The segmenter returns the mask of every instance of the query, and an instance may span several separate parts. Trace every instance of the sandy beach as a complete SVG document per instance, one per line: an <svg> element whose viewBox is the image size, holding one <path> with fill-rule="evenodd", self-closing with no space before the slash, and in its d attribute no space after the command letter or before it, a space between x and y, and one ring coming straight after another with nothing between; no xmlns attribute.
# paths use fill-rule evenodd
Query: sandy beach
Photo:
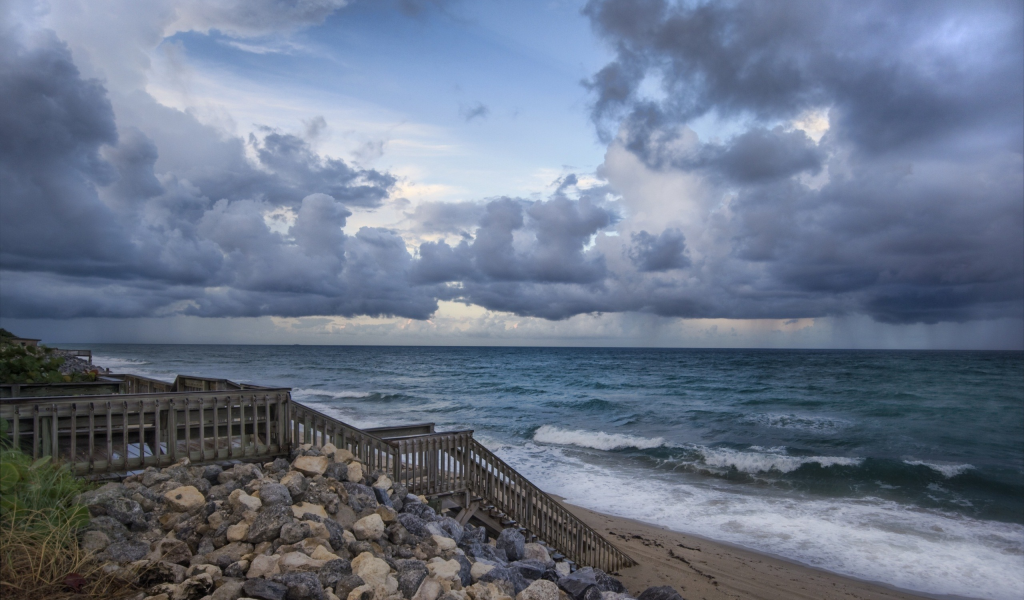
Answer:
<svg viewBox="0 0 1024 600"><path fill-rule="evenodd" d="M594 512L562 501L564 506L639 562L638 566L619 571L619 578L632 594L636 595L651 586L671 585L687 600L779 600L796 599L819 600L919 600L927 597L873 583L858 580L801 565L768 555L630 520Z"/></svg>

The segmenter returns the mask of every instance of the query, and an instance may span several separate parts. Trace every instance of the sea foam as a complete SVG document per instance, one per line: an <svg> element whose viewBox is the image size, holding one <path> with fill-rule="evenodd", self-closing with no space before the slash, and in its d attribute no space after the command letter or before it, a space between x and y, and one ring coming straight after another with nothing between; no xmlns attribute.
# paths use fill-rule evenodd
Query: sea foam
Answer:
<svg viewBox="0 0 1024 600"><path fill-rule="evenodd" d="M725 448L716 448L698 447L703 463L709 467L722 468L734 468L742 472L753 474L775 471L783 473L792 472L806 464L817 464L823 467L837 466L855 466L863 462L862 458L839 457L829 456L792 456L785 454L785 448L772 448L764 449L752 446L749 451L741 451Z"/></svg>
<svg viewBox="0 0 1024 600"><path fill-rule="evenodd" d="M563 445L569 445L607 451L628 448L647 449L660 447L666 444L662 437L652 438L647 438L625 434L619 434L578 430L568 430L549 425L542 425L535 432L533 438L534 442Z"/></svg>
<svg viewBox="0 0 1024 600"><path fill-rule="evenodd" d="M365 398L370 396L371 392L362 392L342 390L343 391L335 391L319 389L299 388L292 389L293 396L314 396L327 397L337 399L346 399Z"/></svg>
<svg viewBox="0 0 1024 600"><path fill-rule="evenodd" d="M972 464L945 464L928 462L916 460L904 460L904 464L915 466L925 466L941 474L948 479L955 477L975 468Z"/></svg>

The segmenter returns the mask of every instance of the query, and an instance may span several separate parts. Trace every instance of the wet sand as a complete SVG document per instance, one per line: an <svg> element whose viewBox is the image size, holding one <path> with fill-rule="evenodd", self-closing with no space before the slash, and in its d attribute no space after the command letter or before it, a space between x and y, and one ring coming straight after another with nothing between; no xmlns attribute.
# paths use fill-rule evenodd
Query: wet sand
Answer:
<svg viewBox="0 0 1024 600"><path fill-rule="evenodd" d="M564 506L636 560L640 565L619 571L618 577L634 597L650 586L672 585L686 600L787 600L791 599L824 600L917 600L929 597L839 575L790 562L780 558L622 518L601 514L566 503L560 499Z"/></svg>

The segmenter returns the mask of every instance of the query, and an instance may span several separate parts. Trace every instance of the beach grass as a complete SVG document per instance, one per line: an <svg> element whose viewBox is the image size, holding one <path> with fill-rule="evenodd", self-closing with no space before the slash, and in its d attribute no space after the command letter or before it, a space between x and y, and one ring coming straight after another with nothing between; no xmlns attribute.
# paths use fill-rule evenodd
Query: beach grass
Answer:
<svg viewBox="0 0 1024 600"><path fill-rule="evenodd" d="M93 560L91 554L79 547L78 532L89 523L89 510L75 502L75 498L90 487L89 483L74 476L68 469L46 457L34 461L22 452L5 444L0 450L0 597L25 599L98 598L115 598L126 593L125 583L104 572L101 564Z"/></svg>

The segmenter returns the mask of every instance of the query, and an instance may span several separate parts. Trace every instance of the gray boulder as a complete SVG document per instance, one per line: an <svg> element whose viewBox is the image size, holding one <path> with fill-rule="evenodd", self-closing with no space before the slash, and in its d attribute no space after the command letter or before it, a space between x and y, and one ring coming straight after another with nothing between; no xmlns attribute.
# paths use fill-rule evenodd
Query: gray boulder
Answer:
<svg viewBox="0 0 1024 600"><path fill-rule="evenodd" d="M343 559L331 560L326 563L318 570L317 575L323 588L335 588L340 581L345 577L351 574L351 565L350 561Z"/></svg>
<svg viewBox="0 0 1024 600"><path fill-rule="evenodd" d="M423 561L409 559L411 560L404 560L396 561L398 576L399 589L405 598L412 598L422 582L428 574L428 569Z"/></svg>
<svg viewBox="0 0 1024 600"><path fill-rule="evenodd" d="M496 546L504 551L509 561L516 561L525 558L525 538L522 533L516 529L510 528L505 528L499 535L496 542Z"/></svg>
<svg viewBox="0 0 1024 600"><path fill-rule="evenodd" d="M149 552L149 544L144 542L126 540L111 543L99 556L102 560L104 556L113 562L124 563L140 560L146 556Z"/></svg>
<svg viewBox="0 0 1024 600"><path fill-rule="evenodd" d="M255 544L267 541L273 541L278 538L282 527L293 520L291 506L277 505L262 509L248 530L246 540Z"/></svg>
<svg viewBox="0 0 1024 600"><path fill-rule="evenodd" d="M520 560L509 563L509 568L515 570L525 579L531 581L542 579L546 570L546 566L542 562L535 560Z"/></svg>
<svg viewBox="0 0 1024 600"><path fill-rule="evenodd" d="M263 507L282 505L291 505L293 502L291 494L287 487L278 483L265 483L260 487L259 496Z"/></svg>
<svg viewBox="0 0 1024 600"><path fill-rule="evenodd" d="M410 534L420 537L429 537L431 534L427 526L426 522L415 515L410 513L400 513L396 516L398 521Z"/></svg>
<svg viewBox="0 0 1024 600"><path fill-rule="evenodd" d="M588 589L592 587L599 592L597 575L592 567L585 567L576 571L569 575L560 579L557 583L559 587L575 600L585 600Z"/></svg>
<svg viewBox="0 0 1024 600"><path fill-rule="evenodd" d="M284 600L288 591L288 586L284 584L260 578L246 580L242 587L242 592L245 597L252 598L259 600Z"/></svg>
<svg viewBox="0 0 1024 600"><path fill-rule="evenodd" d="M335 587L335 594L340 599L346 599L351 591L363 585L365 581L356 575L348 575L341 578Z"/></svg>
<svg viewBox="0 0 1024 600"><path fill-rule="evenodd" d="M477 560L483 560L489 563L504 566L508 563L507 556L503 549L497 548L489 544L476 542L470 545L459 546L463 549L467 556Z"/></svg>
<svg viewBox="0 0 1024 600"><path fill-rule="evenodd" d="M351 508L358 514L366 510L375 510L379 504L373 489L368 486L362 484L349 482L344 482L343 485L347 492L349 497L348 502Z"/></svg>
<svg viewBox="0 0 1024 600"><path fill-rule="evenodd" d="M454 558L456 561L460 563L460 567L459 576L463 587L467 587L473 583L472 580L471 573L472 563L467 559L465 555L460 554L456 554Z"/></svg>
<svg viewBox="0 0 1024 600"><path fill-rule="evenodd" d="M326 600L326 596L317 574L306 572L293 572L274 576L273 581L287 586L286 600Z"/></svg>
<svg viewBox="0 0 1024 600"><path fill-rule="evenodd" d="M480 577L479 581L484 582L499 582L504 581L510 583L514 590L514 596L528 587L530 582L523 578L517 570L502 566L497 566Z"/></svg>

